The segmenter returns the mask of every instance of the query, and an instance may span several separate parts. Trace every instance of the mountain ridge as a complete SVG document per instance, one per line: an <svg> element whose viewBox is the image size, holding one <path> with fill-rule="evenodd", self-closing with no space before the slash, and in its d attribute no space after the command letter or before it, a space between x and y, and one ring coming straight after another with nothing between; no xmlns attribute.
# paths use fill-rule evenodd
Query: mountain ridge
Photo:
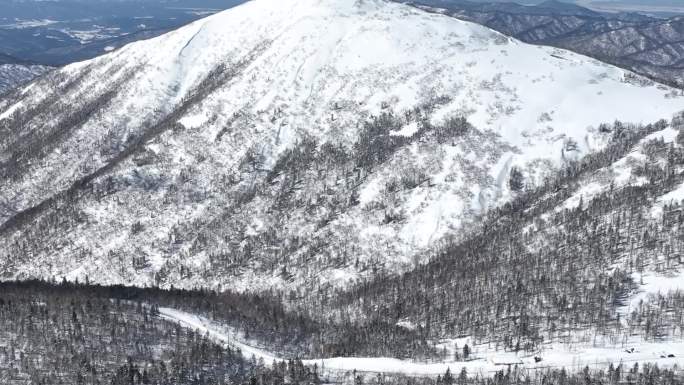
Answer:
<svg viewBox="0 0 684 385"><path fill-rule="evenodd" d="M433 11L447 14L484 25L531 44L542 44L570 50L635 72L659 82L682 88L684 84L682 77L682 57L684 50L682 45L684 29L681 17L672 17L668 19L661 19L633 13L601 13L577 6L570 5L572 10L568 12L560 12L553 7L549 10L541 4L537 6L505 5L498 3L478 3L444 0L438 1L424 0L411 2L402 1L422 7L434 7Z"/></svg>
<svg viewBox="0 0 684 385"><path fill-rule="evenodd" d="M4 277L64 277L98 282L223 287L257 291L270 286L299 290L346 284L381 271L405 270L422 261L422 252L515 194L507 183L514 168L532 186L566 161L603 147L606 137L595 126L616 119L640 122L667 118L681 106L677 91L647 82L624 71L566 51L529 46L477 25L383 1L303 1L286 3L259 0L202 20L156 39L135 43L91 61L67 66L0 99L0 150L2 254L0 260ZM660 101L644 109L643 98ZM538 76L530 77L529 68L537 68Z"/></svg>

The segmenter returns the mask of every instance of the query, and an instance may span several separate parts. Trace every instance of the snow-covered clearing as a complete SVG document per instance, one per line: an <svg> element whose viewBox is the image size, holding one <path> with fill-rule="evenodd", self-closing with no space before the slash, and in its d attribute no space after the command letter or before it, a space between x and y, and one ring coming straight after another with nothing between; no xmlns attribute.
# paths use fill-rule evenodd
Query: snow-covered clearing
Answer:
<svg viewBox="0 0 684 385"><path fill-rule="evenodd" d="M250 346L237 340L237 332L232 329L218 325L202 317L181 311L169 308L159 308L160 317L179 324L184 327L193 329L207 335L216 341L230 345L233 348L239 348L244 355L248 357L254 356L257 358L263 358L265 362L269 363L279 358L264 350Z"/></svg>
<svg viewBox="0 0 684 385"><path fill-rule="evenodd" d="M632 310L636 309L643 303L648 302L649 296L661 294L665 295L669 292L684 291L684 270L677 272L664 275L651 272L639 274L634 272L634 279L640 286L638 293L630 298L629 304L624 308L625 314L629 314Z"/></svg>
<svg viewBox="0 0 684 385"><path fill-rule="evenodd" d="M637 363L656 363L661 367L680 366L684 364L684 340L661 342L644 342L634 345L626 344L620 347L565 346L558 344L547 345L537 356L542 358L542 362L535 362L535 355L498 352L484 345L472 347L474 359L469 361L419 362L383 357L341 357L303 360L305 365L317 365L323 373L336 373L352 371L367 373L391 373L415 376L435 376L443 373L449 368L452 372L459 373L464 367L469 374L490 375L511 365L516 365L531 370L538 370L550 368L565 368L576 372L587 366L602 370L612 363L616 365L621 363L629 367ZM240 335L236 330L216 323L200 316L169 308L160 308L160 317L198 331L216 341L240 349L245 356L264 360L266 364L284 359L262 348L255 347L240 340ZM452 347L457 340L451 340L445 343ZM459 339L459 344L467 343L468 339Z"/></svg>

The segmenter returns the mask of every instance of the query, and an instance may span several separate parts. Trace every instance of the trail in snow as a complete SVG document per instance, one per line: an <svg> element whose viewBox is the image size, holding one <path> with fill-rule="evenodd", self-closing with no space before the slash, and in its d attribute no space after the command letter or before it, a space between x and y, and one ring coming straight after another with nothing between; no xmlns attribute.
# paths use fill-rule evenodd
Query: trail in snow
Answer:
<svg viewBox="0 0 684 385"><path fill-rule="evenodd" d="M656 363L661 367L684 366L684 339L682 340L653 343L649 342L612 348L581 346L577 345L570 347L559 344L548 345L538 356L542 358L541 362L536 363L534 355L518 355L514 353L498 352L483 346L474 346L473 351L477 358L466 362L449 361L433 363L418 362L384 357L341 357L303 360L305 365L318 365L322 373L336 373L354 371L365 373L392 373L419 376L435 376L444 373L448 368L454 373L459 373L463 367L470 374L490 375L511 365L516 365L531 370L540 370L552 368L565 368L572 371L578 371L587 366L602 370L612 363L616 365L621 363L628 367L638 363ZM285 360L265 350L240 342L238 333L232 329L196 315L169 308L159 308L160 316L165 319L196 330L218 342L240 349L245 356L250 357L263 358L266 363ZM634 347L632 354L627 351Z"/></svg>
<svg viewBox="0 0 684 385"><path fill-rule="evenodd" d="M240 342L236 339L237 332L218 325L202 317L170 308L160 308L159 311L161 317L167 320L178 323L182 326L196 330L203 334L207 335L211 338L218 342L224 343L234 348L239 348L246 357L254 356L258 359L263 358L265 362L269 363L275 360L283 360L265 351Z"/></svg>

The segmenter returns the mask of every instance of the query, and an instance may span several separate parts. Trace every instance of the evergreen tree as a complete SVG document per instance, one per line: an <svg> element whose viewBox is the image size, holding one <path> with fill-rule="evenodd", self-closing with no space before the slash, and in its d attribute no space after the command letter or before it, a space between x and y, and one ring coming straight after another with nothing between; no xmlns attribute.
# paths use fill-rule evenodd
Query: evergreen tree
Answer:
<svg viewBox="0 0 684 385"><path fill-rule="evenodd" d="M516 192L520 192L524 187L524 178L523 174L520 169L515 165L511 170L509 180L509 186L510 190Z"/></svg>

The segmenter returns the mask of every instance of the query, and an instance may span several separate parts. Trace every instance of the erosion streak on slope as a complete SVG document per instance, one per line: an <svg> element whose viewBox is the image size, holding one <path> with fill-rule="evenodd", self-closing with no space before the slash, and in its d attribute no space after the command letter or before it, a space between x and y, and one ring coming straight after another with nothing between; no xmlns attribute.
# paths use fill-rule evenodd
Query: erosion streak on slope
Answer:
<svg viewBox="0 0 684 385"><path fill-rule="evenodd" d="M41 213L44 209L60 201L74 196L92 181L106 174L141 149L144 145L174 126L179 118L200 101L203 97L234 77L254 59L250 56L250 60L246 60L229 69L218 68L208 76L184 102L170 114L148 129L131 145L112 159L104 166L92 173L74 182L70 188L50 197L35 206L15 214L0 226L0 235L4 234L14 228L31 220ZM220 76L220 81L214 80L212 76Z"/></svg>

